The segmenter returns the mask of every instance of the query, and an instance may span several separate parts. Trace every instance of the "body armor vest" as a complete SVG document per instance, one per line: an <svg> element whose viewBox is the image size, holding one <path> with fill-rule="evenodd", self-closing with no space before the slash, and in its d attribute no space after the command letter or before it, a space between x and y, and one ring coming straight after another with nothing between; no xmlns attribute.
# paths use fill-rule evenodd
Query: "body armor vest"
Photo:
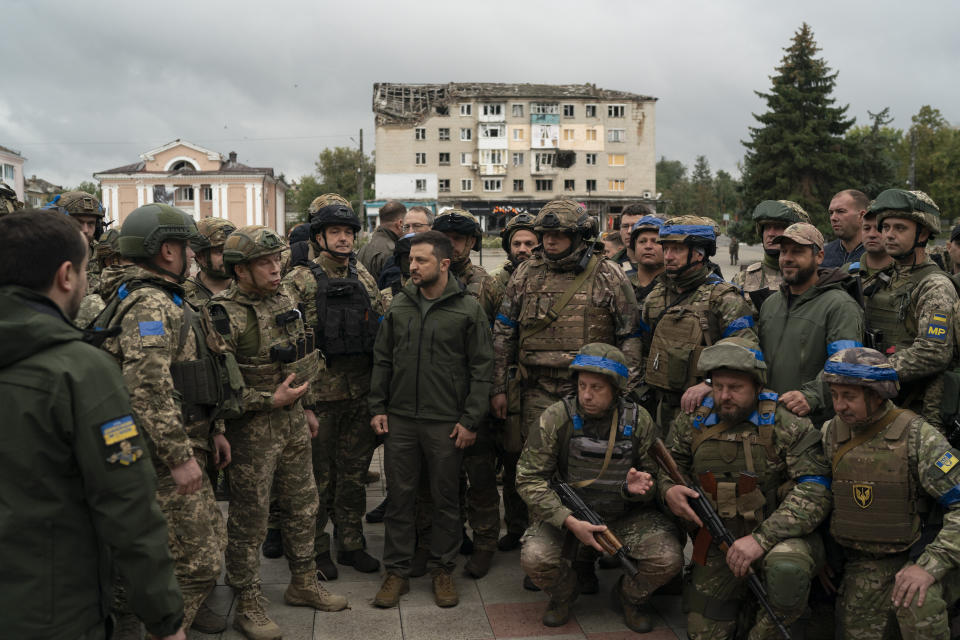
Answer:
<svg viewBox="0 0 960 640"><path fill-rule="evenodd" d="M742 288L745 293L766 289L775 292L780 286L782 282L782 275L779 271L766 265L761 261L741 268L743 272L742 281L743 285Z"/></svg>
<svg viewBox="0 0 960 640"><path fill-rule="evenodd" d="M609 432L601 433L595 438L585 435L583 429L583 419L577 412L576 398L570 395L563 400L571 425L567 457L567 482L572 486L580 482L591 482L586 486L573 489L605 519L617 518L630 504L621 497L620 488L630 468L634 466L632 433L636 427L637 404L619 402L617 433L609 463L603 472L598 478L609 444Z"/></svg>
<svg viewBox="0 0 960 640"><path fill-rule="evenodd" d="M767 388L758 393L758 408L745 422L737 425L725 425L713 411L713 395L709 394L694 414L691 471L695 477L708 472L712 473L716 481L716 493L705 492L735 537L749 534L778 507L780 495L792 488L785 483L786 469L785 462L777 453L775 445L775 416L778 394Z"/></svg>
<svg viewBox="0 0 960 640"><path fill-rule="evenodd" d="M841 545L872 553L889 553L892 544L900 551L907 550L919 537L921 529L921 501L911 473L908 452L908 438L911 432L910 425L917 415L904 409L878 434L849 450L838 460L834 460L832 489L834 505L830 526L831 533ZM835 456L839 448L856 436L851 427L834 417L829 428L828 455Z"/></svg>
<svg viewBox="0 0 960 640"><path fill-rule="evenodd" d="M695 302L684 302L667 307L656 322L645 368L645 382L664 391L681 392L696 383L699 356L703 349L720 337L720 329L710 311L710 300L706 299Z"/></svg>
<svg viewBox="0 0 960 640"><path fill-rule="evenodd" d="M615 327L610 309L594 306L594 288L597 280L593 276L585 282L545 329L521 341L519 345L519 361L526 366L565 369L582 346L589 343L597 342L617 345ZM555 271L543 266L529 269L526 289L518 318L520 333L547 317L553 306L579 275L574 271Z"/></svg>
<svg viewBox="0 0 960 640"><path fill-rule="evenodd" d="M372 308L367 290L358 278L355 263L352 258L348 268L348 277L331 279L319 264L312 262L308 265L316 280L317 285L316 304L318 323L314 329L317 346L327 356L371 354L379 325L378 317Z"/></svg>
<svg viewBox="0 0 960 640"><path fill-rule="evenodd" d="M866 300L865 306L871 330L881 332L881 342L877 349L885 354L892 347L899 349L910 346L917 335L918 329L914 315L911 311L912 293L921 281L932 272L940 270L935 264L930 263L911 270L905 277L895 277L885 286L882 280L876 280L876 289Z"/></svg>

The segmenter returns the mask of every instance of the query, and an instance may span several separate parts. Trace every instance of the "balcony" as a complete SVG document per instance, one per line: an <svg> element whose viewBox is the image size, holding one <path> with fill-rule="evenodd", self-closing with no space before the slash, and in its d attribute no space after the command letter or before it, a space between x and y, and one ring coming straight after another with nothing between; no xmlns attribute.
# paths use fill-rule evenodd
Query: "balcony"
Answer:
<svg viewBox="0 0 960 640"><path fill-rule="evenodd" d="M560 114L531 114L531 125L559 125L560 121Z"/></svg>
<svg viewBox="0 0 960 640"><path fill-rule="evenodd" d="M479 164L479 176L504 176L507 172L507 166L503 164Z"/></svg>

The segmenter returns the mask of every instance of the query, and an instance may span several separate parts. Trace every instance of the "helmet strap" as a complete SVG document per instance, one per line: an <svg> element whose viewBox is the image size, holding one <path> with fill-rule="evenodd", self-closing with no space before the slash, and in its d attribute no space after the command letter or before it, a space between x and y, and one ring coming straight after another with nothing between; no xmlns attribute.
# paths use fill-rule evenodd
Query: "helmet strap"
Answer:
<svg viewBox="0 0 960 640"><path fill-rule="evenodd" d="M329 248L329 244L326 235L326 231L327 227L323 227L318 235L323 239L322 244L318 243L322 251L327 253L339 260L348 260L353 255L353 251L347 252L340 252Z"/></svg>

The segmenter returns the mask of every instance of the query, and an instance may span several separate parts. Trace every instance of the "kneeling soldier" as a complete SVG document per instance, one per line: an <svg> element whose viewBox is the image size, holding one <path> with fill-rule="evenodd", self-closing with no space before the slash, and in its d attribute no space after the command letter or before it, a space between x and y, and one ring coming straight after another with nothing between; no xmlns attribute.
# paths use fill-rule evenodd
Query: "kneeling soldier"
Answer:
<svg viewBox="0 0 960 640"><path fill-rule="evenodd" d="M808 420L797 416L777 403L777 393L764 388L767 370L761 354L741 338L727 338L703 350L699 360L699 372L711 380L712 391L693 415L679 413L673 424L666 444L684 477L696 479L736 540L725 556L703 528L697 536L692 557L696 561L684 599L688 617L688 634L691 640L734 638L742 600L748 597L745 578L756 560L760 560L770 603L786 626L798 619L805 609L810 581L824 557L823 544L814 531L830 510L829 467L821 449L820 434ZM692 488L676 484L664 473L658 480L662 497L673 514L702 525L686 499L698 496ZM749 633L751 640L780 637L768 614L762 611Z"/></svg>
<svg viewBox="0 0 960 640"><path fill-rule="evenodd" d="M578 563L587 563L591 570L596 554L592 549L602 550L593 535L608 528L575 518L548 484L556 477L570 484L584 500L608 522L611 530L619 537L640 569L638 575L621 578L613 593L623 606L626 625L641 634L653 628L642 607L652 593L682 569L682 551L676 527L655 507L652 475L639 469L654 470L655 464L647 453L655 439L655 425L647 412L624 395L629 373L623 353L611 345L594 343L583 346L569 368L574 372L577 393L551 405L542 413L538 428L531 431L518 465L517 488L536 522L524 533L521 566L534 583L551 597L542 622L548 626L563 626L568 620L572 603L580 593L575 570ZM579 541L573 566L563 557L564 531Z"/></svg>
<svg viewBox="0 0 960 640"><path fill-rule="evenodd" d="M829 357L824 369L824 380L829 383L836 417L824 425L823 448L833 464L833 512L830 525L832 536L846 549L846 565L838 603L839 639L888 638L900 634L904 638L950 638L946 595L956 589L960 557L960 451L951 447L944 436L916 413L896 407L890 400L898 395L899 381L892 364L878 351L862 347L843 350ZM934 537L923 530L934 499L944 508L942 528Z"/></svg>

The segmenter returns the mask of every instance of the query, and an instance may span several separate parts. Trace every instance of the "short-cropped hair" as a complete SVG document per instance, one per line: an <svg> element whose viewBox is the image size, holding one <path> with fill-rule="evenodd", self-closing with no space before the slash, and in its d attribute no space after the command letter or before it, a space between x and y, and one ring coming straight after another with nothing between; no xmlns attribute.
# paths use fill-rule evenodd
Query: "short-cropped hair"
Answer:
<svg viewBox="0 0 960 640"><path fill-rule="evenodd" d="M432 226L435 218L434 213L427 207L418 205L409 208L406 213L408 214L415 211L423 213L426 217L428 224Z"/></svg>
<svg viewBox="0 0 960 640"><path fill-rule="evenodd" d="M381 223L392 223L403 217L407 211L404 204L395 200L390 200L383 205L379 210L378 215Z"/></svg>
<svg viewBox="0 0 960 640"><path fill-rule="evenodd" d="M453 255L453 246L451 240L443 233L433 230L430 230L415 234L411 239L410 242L411 247L417 245L424 244L428 244L432 246L432 253L437 258L438 262L444 259L452 259Z"/></svg>
<svg viewBox="0 0 960 640"><path fill-rule="evenodd" d="M53 283L56 273L64 262L69 261L78 271L82 268L87 257L87 243L75 219L71 216L51 210L28 209L0 217L0 237L5 245L0 253L0 285L17 285L42 293L48 291Z"/></svg>

